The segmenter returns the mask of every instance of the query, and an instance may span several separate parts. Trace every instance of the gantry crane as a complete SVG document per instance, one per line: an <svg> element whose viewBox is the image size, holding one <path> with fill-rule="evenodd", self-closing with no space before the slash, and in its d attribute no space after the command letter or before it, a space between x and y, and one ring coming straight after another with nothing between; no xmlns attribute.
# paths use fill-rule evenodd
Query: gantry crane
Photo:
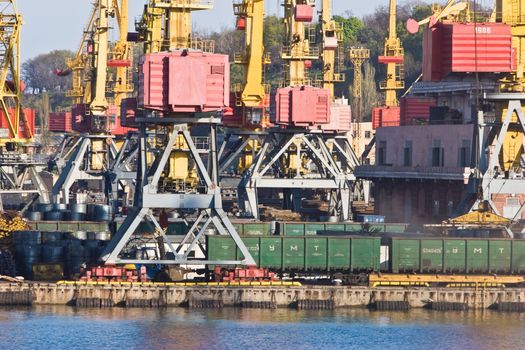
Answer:
<svg viewBox="0 0 525 350"><path fill-rule="evenodd" d="M356 48L350 48L349 55L350 59L354 68L353 87L352 91L355 103L353 113L354 117L353 130L353 148L359 157L361 157L362 151L360 148L361 124L362 120L361 102L362 94L362 66L364 62L370 58L370 50L365 48Z"/></svg>
<svg viewBox="0 0 525 350"><path fill-rule="evenodd" d="M334 84L345 82L345 74L341 72L341 66L345 59L339 56L343 51L341 45L343 41L342 36L342 26L332 18L331 10L332 0L323 0L320 15L320 22L322 38L321 42L322 48L323 74L323 87L329 90L333 99L335 98L334 89Z"/></svg>
<svg viewBox="0 0 525 350"><path fill-rule="evenodd" d="M84 91L82 104L73 105L73 128L82 134L74 135L63 142L62 151L55 160L59 171L59 177L52 189L53 200L57 202L70 203L70 189L75 183L84 184L90 181L97 181L105 188L106 179L109 169L117 158L118 152L118 147L110 131L120 127L120 106L115 106L115 100L120 101L131 89L128 80L130 53L129 47L124 43L127 39L128 0L96 0L94 19L90 19L92 29L88 31L86 48L88 48L85 60L82 60L87 68L86 77L89 81ZM109 39L111 17L116 17L120 27L120 38L117 44L112 49ZM109 71L113 67L117 68L117 81L111 81ZM105 202L110 201L110 196L106 194ZM76 198L81 202L86 198Z"/></svg>
<svg viewBox="0 0 525 350"><path fill-rule="evenodd" d="M23 91L20 75L20 42L21 28L23 23L22 16L18 11L15 0L4 0L1 6L0 13L0 125L2 125L0 139L0 209L3 209L1 194L34 194L33 200L39 198L40 202L49 203L48 192L37 170L43 167L41 163L33 160L32 155L34 151L34 120L30 124L21 103Z"/></svg>
<svg viewBox="0 0 525 350"><path fill-rule="evenodd" d="M473 198L474 204L470 207L472 211L493 212L497 217L502 215L495 205L493 196L497 195L517 198L521 206L514 216L513 221L521 218L524 206L521 199L525 193L525 170L523 166L525 133L525 115L523 108L525 101L525 54L522 49L525 44L525 18L522 14L525 7L525 2L512 0L497 0L492 18L498 23L503 23L511 26L512 40L512 46L516 53L516 70L501 79L498 93L484 94L481 98L480 104L495 104L496 122L487 122L484 111L480 109L475 120L475 136L473 142L474 155L473 160L472 173L469 183L469 196L465 201L466 205ZM470 215L459 216L456 221L469 221ZM513 232L507 230L511 238Z"/></svg>
<svg viewBox="0 0 525 350"><path fill-rule="evenodd" d="M245 32L245 51L241 53L235 53L234 62L244 67L244 74L243 83L233 87L232 112L233 122L226 121L229 116L225 116L226 136L219 153L220 165L220 173L226 172L231 165L237 163L236 171L240 174L244 173L251 165L256 154L260 147L265 130L270 125L269 114L269 88L264 82L264 66L270 63L270 56L265 54L263 41L264 33L264 0L240 0L233 3L234 13L237 17L237 29Z"/></svg>
<svg viewBox="0 0 525 350"><path fill-rule="evenodd" d="M284 22L287 40L281 51L281 57L286 63L287 70L285 76L285 86L290 86L311 85L311 80L308 74L308 69L311 65L312 61L319 59L319 48L313 45L312 38L315 33L312 27L305 24L305 21L297 21L295 15L295 10L297 5L315 7L315 1L311 0L284 0Z"/></svg>
<svg viewBox="0 0 525 350"><path fill-rule="evenodd" d="M91 89L91 80L88 75L86 42L91 35L93 28L92 29L97 13L97 7L95 2L94 4L88 22L85 28L78 48L74 57L66 61L67 69L56 71L56 74L60 76L67 76L71 75L71 89L66 92L66 96L71 97L74 105L78 104L87 103L90 101Z"/></svg>
<svg viewBox="0 0 525 350"><path fill-rule="evenodd" d="M139 125L137 185L133 207L103 253L102 259L107 263L180 264L192 265L213 264L238 264L255 265L255 262L222 208L221 190L219 183L217 141L217 126L221 121L216 112L199 113L176 111L160 111L145 107L136 111L136 121ZM226 57L211 53L213 46L210 42L200 41L191 36L191 12L213 8L213 2L209 0L150 0L138 28L145 43L145 50L148 54L142 60L169 57L170 62L179 58L184 61L188 68L201 67L201 62L209 57L227 61ZM190 256L199 247L203 250L201 239L206 231L213 225L219 234L231 236L242 255L236 261L210 262ZM122 252L132 237L143 220L151 222L157 228L156 239L159 253L156 261L133 256L125 256ZM165 227L161 226L160 219L168 211L183 215L189 211L197 215L191 219L193 223L188 233L176 248L165 235ZM229 65L221 66L216 63L205 68L212 69L207 74L225 77L229 76ZM201 143L189 133L194 129L208 130L209 136ZM189 85L188 79L196 79L187 73L177 83ZM150 69L143 65L139 65L139 70ZM191 178L196 182L187 182ZM170 81L170 86L177 81ZM224 87L229 86L228 80Z"/></svg>
<svg viewBox="0 0 525 350"><path fill-rule="evenodd" d="M300 211L304 190L323 191L323 195L327 195L330 203L330 215L339 217L345 220L350 218L351 201L350 196L352 183L355 178L349 170L353 167L347 163L351 160L343 155L343 150L334 142L334 150L329 149L325 136L327 131L317 126L313 128L285 122L281 126L269 129L260 150L257 155L251 168L243 176L238 188L239 204L246 215L259 218L258 191L263 188L281 189L283 193L283 208ZM314 28L305 23L312 21L315 2L310 0L285 0L284 5L284 23L286 30L286 42L282 50L281 57L286 63L285 80L287 87L277 91L277 95L294 93L297 97L304 91L315 91L317 102L324 101L331 107L331 97L329 89L315 89L309 86L312 82L308 75L308 68L314 60L319 60L319 47L315 45ZM303 111L306 119L313 120L315 114L313 110ZM300 103L290 109L301 108ZM333 83L332 79L326 83Z"/></svg>
<svg viewBox="0 0 525 350"><path fill-rule="evenodd" d="M384 55L378 58L379 63L387 64L386 80L380 82L380 89L385 91L385 107L396 107L400 104L397 98L397 91L405 88L404 77L404 51L399 38L397 35L396 22L396 0L390 0L389 13L389 25L388 29L389 33L388 37L385 41L384 50Z"/></svg>

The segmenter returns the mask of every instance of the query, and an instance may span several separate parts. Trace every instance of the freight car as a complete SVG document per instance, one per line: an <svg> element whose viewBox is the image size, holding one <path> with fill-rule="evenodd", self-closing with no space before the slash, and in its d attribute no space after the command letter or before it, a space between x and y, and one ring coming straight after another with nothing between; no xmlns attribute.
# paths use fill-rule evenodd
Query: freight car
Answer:
<svg viewBox="0 0 525 350"><path fill-rule="evenodd" d="M242 238L259 267L282 274L338 278L349 284L368 282L368 275L372 273L391 274L404 274L404 282L409 275L421 282L420 274L442 275L446 276L459 275L492 275L509 275L518 276L525 275L525 240L424 237L394 237L382 238L378 236L271 236L247 237ZM230 237L212 235L207 237L208 260L230 260L241 259L242 255Z"/></svg>
<svg viewBox="0 0 525 350"><path fill-rule="evenodd" d="M381 241L380 237L351 236L353 237L337 237L303 236L299 237L273 236L261 237L241 237L244 243L260 268L266 268L281 274L320 276L333 276L337 273L347 278L349 282L365 282L367 273L380 270L380 261ZM231 237L211 235L207 237L207 244L208 260L234 260L244 258Z"/></svg>

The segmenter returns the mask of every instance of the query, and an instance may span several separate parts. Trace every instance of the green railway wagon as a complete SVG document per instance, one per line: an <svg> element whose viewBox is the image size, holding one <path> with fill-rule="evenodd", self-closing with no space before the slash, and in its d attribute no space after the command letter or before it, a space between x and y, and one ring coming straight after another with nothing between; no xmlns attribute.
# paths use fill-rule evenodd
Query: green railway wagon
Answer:
<svg viewBox="0 0 525 350"><path fill-rule="evenodd" d="M517 274L525 274L525 240L512 240L512 273Z"/></svg>
<svg viewBox="0 0 525 350"><path fill-rule="evenodd" d="M280 223L279 224L279 234L285 236L303 236L306 234L305 229L305 223L299 222L282 222Z"/></svg>
<svg viewBox="0 0 525 350"><path fill-rule="evenodd" d="M328 231L335 231L344 232L346 229L345 224L341 223L325 223L325 230Z"/></svg>
<svg viewBox="0 0 525 350"><path fill-rule="evenodd" d="M443 248L444 240L440 239L421 239L420 242L420 268L419 272L424 273L441 273L443 270Z"/></svg>
<svg viewBox="0 0 525 350"><path fill-rule="evenodd" d="M391 249L390 254L391 271L395 273L406 272L417 272L420 268L420 239L392 238L390 242Z"/></svg>
<svg viewBox="0 0 525 350"><path fill-rule="evenodd" d="M464 239L444 239L443 242L443 273L463 273L466 269L466 243Z"/></svg>
<svg viewBox="0 0 525 350"><path fill-rule="evenodd" d="M208 256L208 260L217 261L231 261L236 260L236 245L233 239L229 236L207 236L206 248Z"/></svg>
<svg viewBox="0 0 525 350"><path fill-rule="evenodd" d="M260 241L259 237L242 237L242 240L246 246L247 249L255 261L258 267L260 264ZM237 253L236 255L238 260L243 260L244 256L238 248L237 249Z"/></svg>
<svg viewBox="0 0 525 350"><path fill-rule="evenodd" d="M345 224L345 231L348 232L361 232L363 231L363 227L362 223L349 223Z"/></svg>
<svg viewBox="0 0 525 350"><path fill-rule="evenodd" d="M350 252L350 271L379 271L380 267L380 251L381 241L380 237L358 237L351 237L350 240L351 247Z"/></svg>
<svg viewBox="0 0 525 350"><path fill-rule="evenodd" d="M305 270L305 238L303 237L298 238L292 237L282 237L282 270Z"/></svg>
<svg viewBox="0 0 525 350"><path fill-rule="evenodd" d="M328 261L328 248L327 244L328 238L309 237L305 237L305 270L322 270L327 271Z"/></svg>
<svg viewBox="0 0 525 350"><path fill-rule="evenodd" d="M343 237L331 237L327 239L327 263L329 271L347 271L351 269L350 249L351 243L350 239Z"/></svg>
<svg viewBox="0 0 525 350"><path fill-rule="evenodd" d="M243 229L242 234L246 236L251 235L258 236L263 235L267 236L272 235L272 224L268 222L249 222L247 223L242 223L243 227Z"/></svg>
<svg viewBox="0 0 525 350"><path fill-rule="evenodd" d="M511 246L512 240L507 240L494 239L488 241L489 247L489 272L492 273L507 273L507 274L511 272L511 256L512 250Z"/></svg>
<svg viewBox="0 0 525 350"><path fill-rule="evenodd" d="M282 238L274 236L275 237L259 237L260 242L259 244L260 248L259 267L271 268L276 269L281 269L282 267L283 253L282 248L283 250Z"/></svg>
<svg viewBox="0 0 525 350"><path fill-rule="evenodd" d="M323 223L305 223L304 227L304 231L306 236L315 235L317 235L317 232L325 230L325 224Z"/></svg>
<svg viewBox="0 0 525 350"><path fill-rule="evenodd" d="M488 240L484 239L467 239L466 242L466 273L489 273L489 247Z"/></svg>

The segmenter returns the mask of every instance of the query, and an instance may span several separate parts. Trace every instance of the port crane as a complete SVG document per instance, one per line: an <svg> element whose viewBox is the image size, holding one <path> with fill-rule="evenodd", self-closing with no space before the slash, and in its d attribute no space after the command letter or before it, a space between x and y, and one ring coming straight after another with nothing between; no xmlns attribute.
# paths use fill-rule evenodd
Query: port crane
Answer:
<svg viewBox="0 0 525 350"><path fill-rule="evenodd" d="M129 78L131 51L127 43L128 19L128 0L98 0L94 3L95 7L90 17L88 29L83 36L88 41L77 51L77 55L70 66L76 73L72 77L77 80L82 70L87 81L83 90L78 90L74 96L74 102L79 102L83 92L82 103L73 105L73 129L81 134L65 139L59 156L55 159L59 172L59 176L52 189L53 202L69 204L71 187L75 184L81 186L90 182L98 182L107 193L111 190L105 184L109 170L118 156L119 146L110 131L120 128L120 106L116 105L132 90ZM112 17L115 17L119 25L120 35L119 41L112 47L109 40L109 34ZM77 192L76 202L86 202L85 194ZM116 68L116 81L109 73L110 68ZM110 201L110 196L106 193L104 201ZM87 49L86 55L80 53ZM84 68L80 68L83 62Z"/></svg>
<svg viewBox="0 0 525 350"><path fill-rule="evenodd" d="M43 203L49 203L49 196L48 191L39 173L44 168L44 164L35 157L36 148L34 131L35 119L30 123L29 118L22 106L23 85L20 78L20 39L23 22L22 15L18 12L16 0L4 0L0 12L0 143L0 209L3 209L1 195L5 194L26 195L33 195L32 203L37 199Z"/></svg>
<svg viewBox="0 0 525 350"><path fill-rule="evenodd" d="M268 129L265 140L252 165L242 178L238 188L240 206L246 215L259 219L259 199L258 191L263 188L282 189L284 198L283 205L285 209L300 210L304 190L323 190L329 192L330 215L340 217L346 220L350 218L351 200L350 196L352 184L355 178L351 172L346 170L352 168L346 157L342 156L336 161L334 154L338 149L332 150L328 148L325 135L330 130L300 126L293 122L283 121L281 126ZM313 91L312 81L308 75L308 69L313 61L320 58L319 46L315 46L314 29L306 24L312 20L315 3L309 0L286 0L283 5L287 41L281 52L281 58L286 61L285 86L284 90L278 90L276 94L295 94L300 95L307 90ZM332 109L330 90L317 89L318 102L326 101L328 108ZM330 43L334 45L333 37L326 35ZM326 83L331 85L335 77L330 77Z"/></svg>
<svg viewBox="0 0 525 350"><path fill-rule="evenodd" d="M399 106L399 102L397 98L397 91L405 88L404 77L404 51L399 38L397 35L396 20L396 0L390 0L389 5L389 18L388 37L385 41L384 50L384 55L378 57L379 63L385 64L387 68L385 80L380 82L380 89L385 92L385 107L395 107Z"/></svg>
<svg viewBox="0 0 525 350"><path fill-rule="evenodd" d="M232 110L230 114L223 117L223 122L226 127L225 138L219 151L220 167L220 173L227 174L230 167L236 165L235 173L242 174L250 168L263 140L265 129L270 125L269 110L269 86L264 83L264 67L271 63L270 56L264 53L264 12L265 4L264 0L242 0L233 2L234 13L237 18L237 30L244 31L245 52L234 54L234 62L243 67L244 74L243 83L233 86L232 103Z"/></svg>
<svg viewBox="0 0 525 350"><path fill-rule="evenodd" d="M175 265L234 264L255 265L255 262L223 209L218 169L217 128L221 121L217 111L201 113L159 110L146 107L136 110L135 121L139 127L137 186L135 192L134 205L102 255L104 263L131 263ZM138 27L141 37L145 42L145 55L141 58L140 73L144 75L146 70L155 67L154 60L158 57L169 57L175 61L179 58L190 69L199 65L198 60L191 57L226 59L220 55L213 55L213 43L193 38L191 30L191 13L213 8L213 1L205 0L150 0ZM213 226L218 234L231 236L243 257L232 261L212 262L203 260L193 255L201 247L201 238ZM151 260L135 256L126 256L121 253L136 234L139 224L144 220L153 224L156 229L156 241L159 247L159 259ZM155 214L168 212L183 215L189 211L196 216L189 231L176 247L165 235L165 231ZM212 65L209 73L216 77L226 77L230 66ZM191 72L182 73L181 80L168 82L170 84L190 84ZM192 132L206 130L207 135L202 142Z"/></svg>

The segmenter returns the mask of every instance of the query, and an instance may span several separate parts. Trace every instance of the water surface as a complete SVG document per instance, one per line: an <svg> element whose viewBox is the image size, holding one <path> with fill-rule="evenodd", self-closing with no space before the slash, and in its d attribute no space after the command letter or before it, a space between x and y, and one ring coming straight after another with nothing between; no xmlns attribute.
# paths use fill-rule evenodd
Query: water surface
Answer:
<svg viewBox="0 0 525 350"><path fill-rule="evenodd" d="M111 309L79 309L63 306L38 306L31 308L0 308L0 349L204 349L415 349L514 349L525 348L525 315L490 311L478 312L442 312L423 310L413 310L409 312L377 312L364 309L348 309L332 311L261 310L228 308L221 310L193 310L174 308L160 310L115 308Z"/></svg>

